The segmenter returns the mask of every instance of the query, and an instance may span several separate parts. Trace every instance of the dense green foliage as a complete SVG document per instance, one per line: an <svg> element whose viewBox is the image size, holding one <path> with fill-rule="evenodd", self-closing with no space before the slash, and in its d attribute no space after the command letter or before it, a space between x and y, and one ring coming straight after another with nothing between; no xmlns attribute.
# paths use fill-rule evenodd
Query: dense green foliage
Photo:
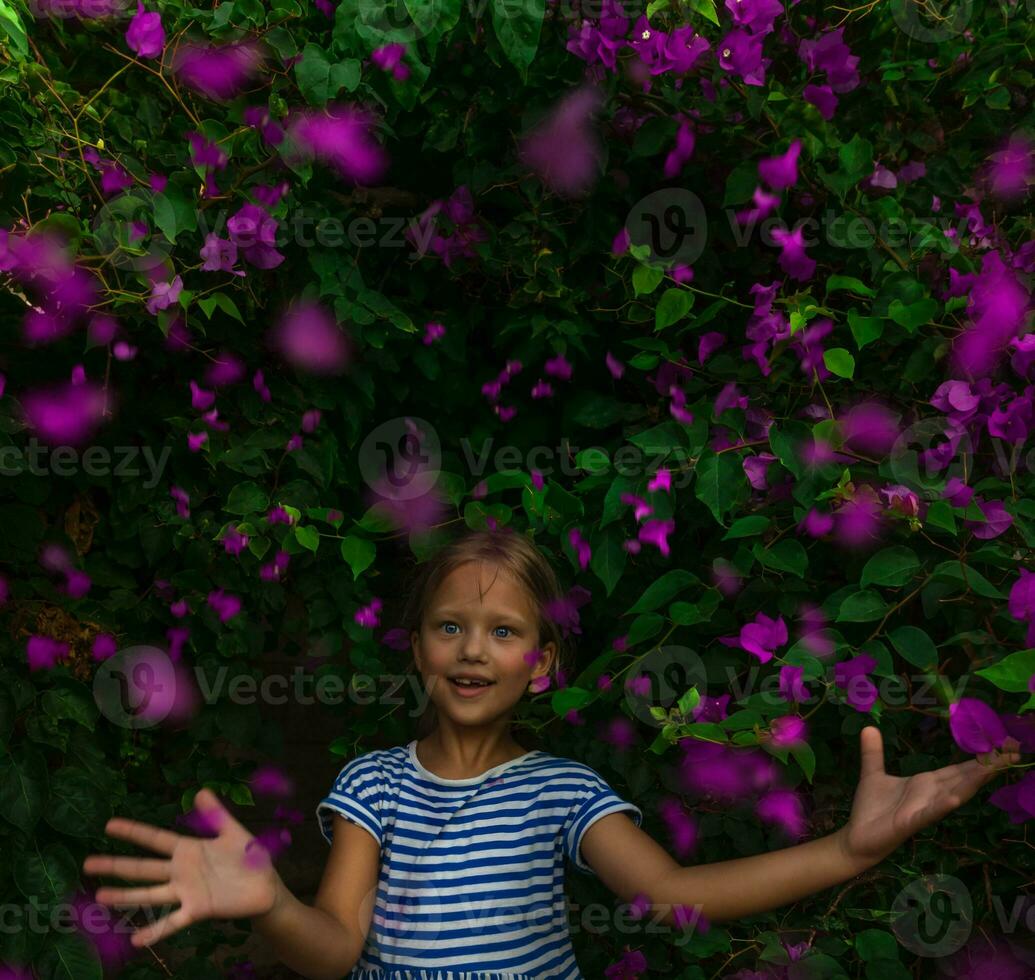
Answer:
<svg viewBox="0 0 1035 980"><path fill-rule="evenodd" d="M1025 744L1035 600L1024 591L1035 557L1031 350L1024 337L1031 271L1030 143L1005 141L1030 130L1032 11L1023 4L960 5L951 23L904 1L845 10L789 3L764 36L762 77L719 63L732 15L709 0L653 0L652 30L694 29L710 46L686 73L619 43L614 70L568 45L585 18L567 2L342 1L332 14L295 0L227 0L208 9L162 0L163 57L135 57L125 38L132 8L112 17L63 16L26 0L0 0L0 225L12 234L0 242L0 445L18 448L0 486L0 570L9 593L0 608L0 897L19 909L83 894L82 857L112 847L101 831L112 813L171 826L203 784L217 789L247 823L252 767L225 759L217 746L249 747L290 773L280 731L256 708L218 696L183 724L129 727L98 708L96 675L116 646L173 645L186 665L263 675L269 650L293 656L317 677L398 676L408 660L357 612L381 598L391 613L400 572L456 526L510 525L531 533L572 587L584 587L576 668L518 710L558 754L585 760L644 809L647 830L667 842L658 805L676 789L670 773L688 742L704 740L771 754L804 807L809 837L844 823L855 787L860 727L879 723L892 772L913 773L973 754L950 733L949 704L963 695L989 705ZM1006 922L1035 875L1024 830L984 793L845 890L683 939L646 930L574 935L587 978L637 949L657 974L691 980L731 975L894 978L929 975L932 962L893 940L889 909L907 881L944 871L965 883L981 934L1023 936ZM389 166L363 184L262 134L249 106L276 122L332 104L365 105ZM4 258L27 229L58 234L97 292L65 333L31 341L27 324L49 283ZM687 796L698 846L681 861L714 861L788 845L794 835L750 806ZM67 466L52 453L27 466L31 446L51 445L25 414L33 394L70 377L100 386L111 409L79 440ZM350 338L347 369L324 374L284 361L266 335L290 302L319 301ZM183 39L263 43L262 70L222 98L188 85L166 56ZM31 965L41 979L101 977L94 951L78 934L21 928L0 932L0 963ZM438 476L432 495L403 497L400 522L374 504L380 440L403 452L406 418L423 425ZM286 192L270 205L282 262L243 236L236 271L203 268L205 238L282 181ZM310 709L340 715L339 757L412 738L412 712L358 699ZM766 187L784 229L806 219L806 254L734 219L761 186L759 162L801 146L793 179ZM176 977L225 976L240 928L208 922L169 939ZM591 110L548 131L545 150L578 170L572 186L522 150L524 136L595 70ZM832 664L866 654L881 696L864 708L835 684ZM733 640L759 617L812 624L755 655ZM799 48L838 27L850 52L813 68ZM662 686L662 712L640 711L625 682L639 673ZM795 665L814 698L801 706L765 683ZM805 740L789 748L771 740L775 718L805 717ZM64 643L68 653L43 669L29 662L32 637ZM369 57L393 42L406 45L400 78ZM167 976L153 955L136 955L120 977ZM607 901L600 882L571 876L574 902ZM415 248L405 229L437 232L457 249ZM831 82L838 106L824 113L802 93ZM180 291L163 300L145 274L151 261ZM728 695L726 710L695 721L698 698ZM677 260L639 227L679 234ZM957 435L939 466L919 454L946 446L946 427ZM708 675L693 694L682 685L698 662ZM654 508L645 524L624 494ZM630 33L646 6L626 4ZM852 415L869 398L882 412Z"/></svg>

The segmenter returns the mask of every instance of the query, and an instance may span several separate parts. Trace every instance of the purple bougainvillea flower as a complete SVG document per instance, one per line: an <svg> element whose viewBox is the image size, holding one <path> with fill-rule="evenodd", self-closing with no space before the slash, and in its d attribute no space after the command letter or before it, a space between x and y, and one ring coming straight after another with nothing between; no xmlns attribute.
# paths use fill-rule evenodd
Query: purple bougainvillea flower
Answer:
<svg viewBox="0 0 1035 980"><path fill-rule="evenodd" d="M659 803L657 809L667 829L669 841L676 857L682 859L692 854L697 844L698 830L696 820L686 809L683 802L676 796L667 796Z"/></svg>
<svg viewBox="0 0 1035 980"><path fill-rule="evenodd" d="M361 626L368 628L379 626L379 614L382 608L382 600L378 597L373 597L370 603L365 606L359 608L354 614L354 621Z"/></svg>
<svg viewBox="0 0 1035 980"><path fill-rule="evenodd" d="M584 86L564 96L548 115L522 142L519 152L521 162L535 171L543 182L553 191L565 197L580 197L588 191L599 175L601 152L599 141L592 127L592 120L603 99L599 90L591 86Z"/></svg>
<svg viewBox="0 0 1035 980"><path fill-rule="evenodd" d="M117 645L115 637L109 633L98 633L95 637L92 644L91 649L92 658L97 661L102 661L107 659L114 655L117 651Z"/></svg>
<svg viewBox="0 0 1035 980"><path fill-rule="evenodd" d="M1029 770L1018 782L1000 787L988 796L988 803L1006 812L1009 816L1011 822L1017 824L1025 822L1035 817L1035 772Z"/></svg>
<svg viewBox="0 0 1035 980"><path fill-rule="evenodd" d="M284 256L274 248L278 223L262 206L249 203L241 207L227 222L227 231L231 240L247 261L261 269L274 269L283 262Z"/></svg>
<svg viewBox="0 0 1035 980"><path fill-rule="evenodd" d="M227 622L239 613L241 608L241 600L238 596L228 593L221 589L210 591L207 597L207 602L217 613L221 622Z"/></svg>
<svg viewBox="0 0 1035 980"><path fill-rule="evenodd" d="M350 362L351 348L348 336L338 325L332 314L317 302L298 303L286 313L268 337L270 343L286 361L299 369L312 374L323 375L341 374Z"/></svg>
<svg viewBox="0 0 1035 980"><path fill-rule="evenodd" d="M571 527L568 537L569 544L576 553L579 566L583 571L587 568L589 562L592 554L590 544L582 535L580 529Z"/></svg>
<svg viewBox="0 0 1035 980"><path fill-rule="evenodd" d="M711 45L705 38L695 32L692 26L685 25L676 28L666 37L658 62L664 69L678 75L686 74L692 69L703 54L710 49ZM681 83L677 81L677 87Z"/></svg>
<svg viewBox="0 0 1035 980"><path fill-rule="evenodd" d="M259 796L282 797L280 798L290 797L294 791L293 781L282 770L275 766L265 765L256 769L253 773L249 783L254 793Z"/></svg>
<svg viewBox="0 0 1035 980"><path fill-rule="evenodd" d="M781 199L779 195L766 192L761 186L757 186L753 193L754 207L738 210L735 215L738 222L742 224L751 224L766 219L779 204Z"/></svg>
<svg viewBox="0 0 1035 980"><path fill-rule="evenodd" d="M136 13L133 17L125 34L127 45L141 58L154 58L159 56L164 48L165 34L159 12L145 12L142 2L138 0Z"/></svg>
<svg viewBox="0 0 1035 980"><path fill-rule="evenodd" d="M695 136L691 120L681 116L676 135L675 145L666 157L663 167L664 176L670 179L679 174L687 160L692 156L695 144Z"/></svg>
<svg viewBox="0 0 1035 980"><path fill-rule="evenodd" d="M799 56L806 64L810 71L824 71L827 75L827 82L833 93L842 93L850 91L860 85L860 78L856 68L860 60L858 56L851 55L849 48L843 42L843 26L825 33L816 39L808 39L801 41L798 50Z"/></svg>
<svg viewBox="0 0 1035 980"><path fill-rule="evenodd" d="M374 119L367 111L352 105L330 105L323 111L302 111L291 116L286 129L296 146L306 155L310 155L327 163L346 179L358 184L372 184L380 180L387 168L388 160L385 150L377 143L372 134Z"/></svg>
<svg viewBox="0 0 1035 980"><path fill-rule="evenodd" d="M773 31L776 18L783 14L783 4L777 0L726 0L725 4L726 8L730 13L733 21L737 26L744 27L756 34L767 34Z"/></svg>
<svg viewBox="0 0 1035 980"><path fill-rule="evenodd" d="M780 668L779 675L779 695L786 700L796 702L806 701L810 696L809 689L803 684L803 667L789 665L785 665Z"/></svg>
<svg viewBox="0 0 1035 980"><path fill-rule="evenodd" d="M711 331L702 335L698 343L698 349L697 354L698 360L701 365L705 364L712 354L726 343L725 335L717 331Z"/></svg>
<svg viewBox="0 0 1035 980"><path fill-rule="evenodd" d="M239 276L246 276L243 270L233 268L238 258L238 247L232 240L220 238L215 232L211 232L206 235L204 246L200 250L199 255L204 261L201 267L203 271L223 271Z"/></svg>
<svg viewBox="0 0 1035 980"><path fill-rule="evenodd" d="M965 527L973 533L974 537L981 539L990 539L998 537L1011 527L1013 523L1013 517L1005 508L1002 501L994 501L976 500L977 505L984 515L986 519L984 523L968 520L964 520Z"/></svg>
<svg viewBox="0 0 1035 980"><path fill-rule="evenodd" d="M802 94L803 99L816 107L824 119L829 121L834 115L839 101L830 85L821 85L809 84L804 87Z"/></svg>
<svg viewBox="0 0 1035 980"><path fill-rule="evenodd" d="M406 45L399 43L391 43L377 48L372 51L370 57L371 62L383 71L390 72L397 81L403 81L410 77L410 69L401 61L406 53Z"/></svg>
<svg viewBox="0 0 1035 980"><path fill-rule="evenodd" d="M27 393L22 398L26 421L43 441L53 444L79 445L89 440L98 427L110 399L100 387L88 382L80 384L70 383Z"/></svg>
<svg viewBox="0 0 1035 980"><path fill-rule="evenodd" d="M633 26L629 45L637 54L641 62L649 68L652 74L659 74L665 71L665 47L667 39L666 33L651 26L646 15L642 14Z"/></svg>
<svg viewBox="0 0 1035 980"><path fill-rule="evenodd" d="M963 751L976 754L989 752L1002 745L1007 738L1008 734L999 716L989 705L977 699L964 697L949 706L950 731L955 742Z"/></svg>
<svg viewBox="0 0 1035 980"><path fill-rule="evenodd" d="M804 719L797 715L787 715L772 719L770 727L772 744L777 747L782 748L794 747L805 743L806 725Z"/></svg>
<svg viewBox="0 0 1035 980"><path fill-rule="evenodd" d="M953 345L953 361L957 376L972 379L983 377L992 373L1007 350L1010 342L1020 331L1024 323L1029 301L1028 294L1012 271L1004 263L998 251L993 249L982 255L982 268L971 291L967 312L971 322L955 339Z"/></svg>
<svg viewBox="0 0 1035 980"><path fill-rule="evenodd" d="M1005 147L992 154L988 168L988 174L991 191L994 195L1005 200L1012 200L1023 196L1035 179L1035 145L1021 131L1010 135Z"/></svg>
<svg viewBox="0 0 1035 980"><path fill-rule="evenodd" d="M772 658L777 647L784 645L787 641L788 635L786 624L781 615L774 620L762 612L758 612L753 622L746 624L741 628L738 640L739 644L744 650L757 656L762 664L766 663Z"/></svg>
<svg viewBox="0 0 1035 980"><path fill-rule="evenodd" d="M778 262L782 270L789 276L800 281L807 281L813 276L817 262L806 255L803 237L803 225L791 231L779 228L774 228L771 233L774 241L781 247L781 252Z"/></svg>
<svg viewBox="0 0 1035 980"><path fill-rule="evenodd" d="M259 45L250 40L222 45L211 45L196 43L185 43L178 47L172 60L172 70L185 85L214 100L221 101L233 98L255 77L263 61L263 54Z"/></svg>
<svg viewBox="0 0 1035 980"><path fill-rule="evenodd" d="M795 185L798 179L797 164L803 142L799 139L794 139L783 154L761 159L758 164L758 171L761 178L774 190L781 190Z"/></svg>
<svg viewBox="0 0 1035 980"><path fill-rule="evenodd" d="M765 71L771 63L770 59L763 58L763 36L753 34L741 28L736 28L730 32L717 44L718 60L722 69L743 79L746 85L761 86L765 84Z"/></svg>
<svg viewBox="0 0 1035 980"><path fill-rule="evenodd" d="M27 658L30 671L53 668L58 660L68 655L69 651L69 646L67 642L59 641L49 636L37 635L31 635L27 642Z"/></svg>
<svg viewBox="0 0 1035 980"><path fill-rule="evenodd" d="M670 548L667 536L674 532L675 526L675 521L671 519L665 520L652 519L645 522L639 529L637 536L638 541L656 546L664 557L668 557L670 553Z"/></svg>
<svg viewBox="0 0 1035 980"><path fill-rule="evenodd" d="M177 301L184 285L181 276L177 274L172 281L163 282L157 281L152 283L152 292L145 305L149 313L155 314L160 310L164 310Z"/></svg>
<svg viewBox="0 0 1035 980"><path fill-rule="evenodd" d="M793 790L771 790L759 799L755 808L760 820L782 828L790 837L797 838L805 834L805 812L801 802L801 797Z"/></svg>
<svg viewBox="0 0 1035 980"><path fill-rule="evenodd" d="M444 325L438 322L429 322L425 324L425 332L422 341L425 346L429 346L437 340L444 336L446 331Z"/></svg>

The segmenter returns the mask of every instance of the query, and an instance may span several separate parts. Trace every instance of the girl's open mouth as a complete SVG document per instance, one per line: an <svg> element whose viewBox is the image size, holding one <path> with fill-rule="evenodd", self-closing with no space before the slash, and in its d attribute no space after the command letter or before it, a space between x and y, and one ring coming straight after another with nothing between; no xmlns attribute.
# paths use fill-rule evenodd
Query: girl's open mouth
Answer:
<svg viewBox="0 0 1035 980"><path fill-rule="evenodd" d="M468 698L478 697L483 694L495 684L493 683L483 682L463 681L451 678L449 681L450 685L460 696Z"/></svg>

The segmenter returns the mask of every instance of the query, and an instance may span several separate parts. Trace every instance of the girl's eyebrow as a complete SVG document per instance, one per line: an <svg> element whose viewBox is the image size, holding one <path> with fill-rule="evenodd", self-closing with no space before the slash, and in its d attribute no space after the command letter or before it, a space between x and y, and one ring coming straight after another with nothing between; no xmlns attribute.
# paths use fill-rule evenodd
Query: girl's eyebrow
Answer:
<svg viewBox="0 0 1035 980"><path fill-rule="evenodd" d="M489 610L486 614L487 619L497 619L514 621L525 624L526 622L525 618L519 614L512 612L505 612L497 610ZM437 617L450 617L456 619L460 619L464 618L463 614L453 609L436 607L432 612Z"/></svg>

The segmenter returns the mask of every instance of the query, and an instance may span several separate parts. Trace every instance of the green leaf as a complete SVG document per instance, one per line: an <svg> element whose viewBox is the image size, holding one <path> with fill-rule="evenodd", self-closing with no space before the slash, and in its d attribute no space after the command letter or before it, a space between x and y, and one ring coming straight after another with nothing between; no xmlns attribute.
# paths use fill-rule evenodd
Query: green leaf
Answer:
<svg viewBox="0 0 1035 980"><path fill-rule="evenodd" d="M812 783L816 765L816 761L814 751L807 741L803 741L790 747L790 752L802 770L809 783Z"/></svg>
<svg viewBox="0 0 1035 980"><path fill-rule="evenodd" d="M352 570L354 581L372 564L376 555L376 545L368 539L348 534L341 542L341 554Z"/></svg>
<svg viewBox="0 0 1035 980"><path fill-rule="evenodd" d="M639 265L634 271L632 278L634 293L637 296L650 294L654 291L663 279L664 273L663 268L647 265Z"/></svg>
<svg viewBox="0 0 1035 980"><path fill-rule="evenodd" d="M886 613L888 606L878 592L863 589L849 596L842 604L835 620L837 622L865 622L879 619Z"/></svg>
<svg viewBox="0 0 1035 980"><path fill-rule="evenodd" d="M716 26L720 26L720 22L716 11L715 0L688 0L690 8L711 22Z"/></svg>
<svg viewBox="0 0 1035 980"><path fill-rule="evenodd" d="M802 579L808 567L808 556L800 541L790 538L786 538L779 541L767 550L760 542L756 542L752 549L752 553L763 566L792 573Z"/></svg>
<svg viewBox="0 0 1035 980"><path fill-rule="evenodd" d="M862 571L859 583L864 587L873 584L898 587L904 585L916 576L921 569L920 561L913 550L904 546L895 546L883 550L872 556L867 562Z"/></svg>
<svg viewBox="0 0 1035 980"><path fill-rule="evenodd" d="M915 666L924 670L932 671L936 669L939 660L937 648L927 633L921 629L913 626L906 625L897 628L889 634L889 638L896 651L906 660Z"/></svg>
<svg viewBox="0 0 1035 980"><path fill-rule="evenodd" d="M619 525L612 525L596 532L591 538L592 550L589 566L605 586L605 594L610 597L619 581L627 563L628 553L624 547L625 534Z"/></svg>
<svg viewBox="0 0 1035 980"><path fill-rule="evenodd" d="M700 457L696 467L695 496L708 507L719 524L723 524L722 518L736 503L736 498L746 482L740 458L731 452L721 453L708 452Z"/></svg>
<svg viewBox="0 0 1035 980"><path fill-rule="evenodd" d="M966 575L966 581L974 592L985 597L997 599L1006 599L1005 595L983 576L971 567L963 565L957 560L951 559L939 564L931 574L936 577L948 577L963 582Z"/></svg>
<svg viewBox="0 0 1035 980"><path fill-rule="evenodd" d="M233 514L248 515L262 512L266 510L268 503L268 494L253 481L244 481L232 487L223 510Z"/></svg>
<svg viewBox="0 0 1035 980"><path fill-rule="evenodd" d="M14 51L22 58L27 57L29 52L26 33L18 12L4 0L0 0L0 30L10 38Z"/></svg>
<svg viewBox="0 0 1035 980"><path fill-rule="evenodd" d="M102 980L103 974L102 966L92 944L78 932L51 931L47 934L45 946L41 955L33 964L41 980ZM112 920L117 923L120 919L113 915Z"/></svg>
<svg viewBox="0 0 1035 980"><path fill-rule="evenodd" d="M665 290L659 302L655 312L655 332L660 331L682 319L693 305L694 294L688 290L679 288L670 288Z"/></svg>
<svg viewBox="0 0 1035 980"><path fill-rule="evenodd" d="M662 616L656 613L645 613L638 616L631 625L627 634L628 645L633 646L659 633L664 625L664 620Z"/></svg>
<svg viewBox="0 0 1035 980"><path fill-rule="evenodd" d="M874 297L876 294L875 290L865 284L860 280L854 277L841 275L831 275L826 282L826 294L840 290L845 290L869 297Z"/></svg>
<svg viewBox="0 0 1035 980"><path fill-rule="evenodd" d="M48 803L44 815L47 822L58 831L72 837L89 837L100 836L107 821L112 815L111 800L101 789L93 778L83 771L70 767L63 767L52 775Z"/></svg>
<svg viewBox="0 0 1035 980"><path fill-rule="evenodd" d="M51 842L41 850L37 840L32 840L28 847L15 851L13 863L13 879L24 898L50 905L68 900L80 880L78 863L63 843Z"/></svg>
<svg viewBox="0 0 1035 980"><path fill-rule="evenodd" d="M352 92L358 86L361 75L360 62L356 59L348 59L338 62L330 62L326 52L318 45L309 41L303 50L302 58L294 65L300 91L305 99L310 105L321 106L334 99L343 87Z"/></svg>
<svg viewBox="0 0 1035 980"><path fill-rule="evenodd" d="M837 376L849 379L853 378L855 367L855 359L847 349L838 347L825 350L823 354L825 367L832 373Z"/></svg>
<svg viewBox="0 0 1035 980"><path fill-rule="evenodd" d="M866 962L880 959L889 960L899 960L898 942L890 932L878 929L863 929L855 937L855 946L860 958Z"/></svg>
<svg viewBox="0 0 1035 980"><path fill-rule="evenodd" d="M848 322L857 346L861 349L868 344L873 342L881 337L884 325L884 321L881 317L861 316L854 310L848 310Z"/></svg>
<svg viewBox="0 0 1035 980"><path fill-rule="evenodd" d="M163 191L154 195L154 216L155 224L169 242L174 242L181 231L195 231L197 224L197 209L195 203L187 197L183 190L170 182Z"/></svg>
<svg viewBox="0 0 1035 980"><path fill-rule="evenodd" d="M1030 648L1010 654L997 663L973 672L984 678L1002 690L1014 693L1027 693L1029 681L1035 672L1035 648Z"/></svg>
<svg viewBox="0 0 1035 980"><path fill-rule="evenodd" d="M242 324L244 320L238 308L231 297L221 291L198 300L198 306L203 310L207 319L211 319L214 309L219 308Z"/></svg>
<svg viewBox="0 0 1035 980"><path fill-rule="evenodd" d="M848 143L841 146L839 150L839 156L842 168L847 175L858 179L873 169L873 147L870 141L856 133Z"/></svg>
<svg viewBox="0 0 1035 980"><path fill-rule="evenodd" d="M721 540L727 540L754 536L762 533L767 530L771 522L769 518L761 515L751 515L735 520Z"/></svg>
<svg viewBox="0 0 1035 980"><path fill-rule="evenodd" d="M29 832L35 825L41 813L48 790L48 770L44 756L34 745L28 744L15 749L13 753L0 755L0 816L22 831Z"/></svg>
<svg viewBox="0 0 1035 980"><path fill-rule="evenodd" d="M918 328L931 322L937 313L938 304L934 299L926 298L907 305L897 298L891 301L888 312L889 317L912 333Z"/></svg>
<svg viewBox="0 0 1035 980"><path fill-rule="evenodd" d="M551 698L551 708L556 715L564 717L569 710L576 710L587 704L595 698L597 692L575 687L566 687L554 692Z"/></svg>
<svg viewBox="0 0 1035 980"><path fill-rule="evenodd" d="M99 713L97 705L89 689L80 683L69 680L62 682L62 685L45 691L41 699L42 708L51 717L57 719L69 719L93 732Z"/></svg>
<svg viewBox="0 0 1035 980"><path fill-rule="evenodd" d="M667 602L679 592L692 586L701 584L698 576L684 569L674 569L667 572L649 586L643 593L634 605L628 610L628 614L635 614L651 612Z"/></svg>
<svg viewBox="0 0 1035 980"><path fill-rule="evenodd" d="M315 554L319 548L320 536L318 530L312 526L305 526L295 525L294 530L296 540L305 548Z"/></svg>
<svg viewBox="0 0 1035 980"><path fill-rule="evenodd" d="M546 0L499 0L491 4L493 28L502 48L508 58L524 79L537 51L541 28L545 12Z"/></svg>
<svg viewBox="0 0 1035 980"><path fill-rule="evenodd" d="M700 702L701 695L695 686L687 690L677 701L677 710L685 717L690 717L693 711Z"/></svg>

